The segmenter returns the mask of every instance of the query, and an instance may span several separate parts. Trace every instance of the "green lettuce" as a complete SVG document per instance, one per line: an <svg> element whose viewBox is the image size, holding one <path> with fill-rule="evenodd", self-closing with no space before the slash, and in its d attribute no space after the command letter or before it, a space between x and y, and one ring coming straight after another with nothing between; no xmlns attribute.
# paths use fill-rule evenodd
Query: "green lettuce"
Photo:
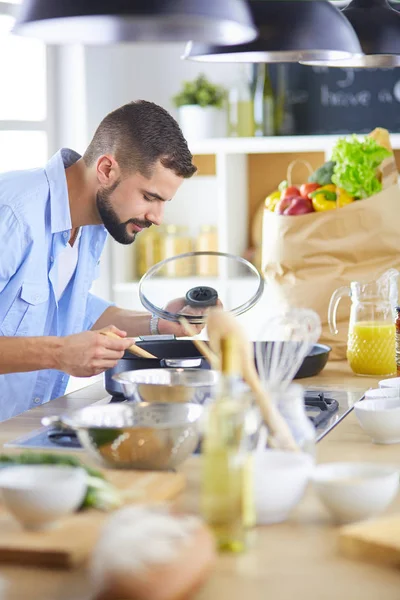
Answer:
<svg viewBox="0 0 400 600"><path fill-rule="evenodd" d="M367 137L360 141L355 134L347 138L342 138L337 141L332 153L332 160L336 163L334 169L334 174L331 181L350 195L357 199L361 199L369 197L381 191L382 187L380 182L377 177L376 169L384 159L392 155L387 149L379 145L373 138Z"/></svg>

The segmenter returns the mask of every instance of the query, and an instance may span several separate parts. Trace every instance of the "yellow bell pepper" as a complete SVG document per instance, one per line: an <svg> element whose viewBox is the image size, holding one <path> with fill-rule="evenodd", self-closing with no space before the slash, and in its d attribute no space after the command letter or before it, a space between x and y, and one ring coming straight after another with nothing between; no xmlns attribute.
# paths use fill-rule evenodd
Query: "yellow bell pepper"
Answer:
<svg viewBox="0 0 400 600"><path fill-rule="evenodd" d="M345 206L353 202L354 202L354 197L351 197L346 191L341 188L337 188L336 191L337 195L337 199L338 205L340 208Z"/></svg>
<svg viewBox="0 0 400 600"><path fill-rule="evenodd" d="M349 195L346 191L341 188L336 187L333 183L320 188L311 194L310 194L313 206L315 211L320 212L343 207L353 202L354 198Z"/></svg>
<svg viewBox="0 0 400 600"><path fill-rule="evenodd" d="M280 200L281 196L281 192L280 190L276 190L268 196L266 197L265 202L265 208L273 212L274 211L277 204Z"/></svg>
<svg viewBox="0 0 400 600"><path fill-rule="evenodd" d="M320 212L335 209L337 208L337 199L336 186L333 184L329 184L320 188L319 188L314 192L310 194L310 195L315 212Z"/></svg>

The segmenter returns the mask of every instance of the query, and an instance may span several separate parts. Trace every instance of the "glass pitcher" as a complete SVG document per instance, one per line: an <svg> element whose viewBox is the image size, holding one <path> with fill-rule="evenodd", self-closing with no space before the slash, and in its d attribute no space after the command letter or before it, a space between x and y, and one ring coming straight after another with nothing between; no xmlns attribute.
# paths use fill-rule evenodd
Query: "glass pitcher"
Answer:
<svg viewBox="0 0 400 600"><path fill-rule="evenodd" d="M349 286L341 287L334 292L331 298L328 311L328 317L331 333L337 334L336 313L341 297L350 296L352 302L350 316L347 352L347 358L353 372L359 375L381 376L394 375L397 371L395 353L395 309L397 302L397 278L400 272L391 268L375 281L366 283L358 282L352 282Z"/></svg>

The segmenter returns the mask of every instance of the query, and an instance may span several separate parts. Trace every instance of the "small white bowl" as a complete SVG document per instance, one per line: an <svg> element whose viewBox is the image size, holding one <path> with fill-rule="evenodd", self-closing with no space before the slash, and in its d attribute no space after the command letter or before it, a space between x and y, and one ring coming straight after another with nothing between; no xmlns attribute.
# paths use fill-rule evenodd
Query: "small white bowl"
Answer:
<svg viewBox="0 0 400 600"><path fill-rule="evenodd" d="M370 400L374 399L387 398L400 398L400 388L393 388L385 387L387 388L370 389L365 392L365 399Z"/></svg>
<svg viewBox="0 0 400 600"><path fill-rule="evenodd" d="M384 511L396 496L399 486L399 468L385 465L361 463L331 463L321 464L316 467L312 477L314 487L320 499L337 523L344 523L366 519Z"/></svg>
<svg viewBox="0 0 400 600"><path fill-rule="evenodd" d="M255 507L257 524L266 524L282 522L287 518L290 512L298 503L303 495L314 465L314 460L309 454L275 450L268 450L261 452L256 452L254 458L254 487Z"/></svg>
<svg viewBox="0 0 400 600"><path fill-rule="evenodd" d="M2 498L6 507L26 529L42 529L53 525L55 521L64 516L75 511L81 504L85 496L87 488L87 474L84 469L75 467L54 465L23 465L6 467L0 470L0 487Z"/></svg>
<svg viewBox="0 0 400 600"><path fill-rule="evenodd" d="M379 381L379 388L396 388L396 389L400 388L400 377L396 377L394 378L386 379Z"/></svg>
<svg viewBox="0 0 400 600"><path fill-rule="evenodd" d="M354 408L355 414L358 421L363 430L371 437L374 443L383 444L391 444L400 443L400 398L381 398L379 399L363 400L355 403Z"/></svg>

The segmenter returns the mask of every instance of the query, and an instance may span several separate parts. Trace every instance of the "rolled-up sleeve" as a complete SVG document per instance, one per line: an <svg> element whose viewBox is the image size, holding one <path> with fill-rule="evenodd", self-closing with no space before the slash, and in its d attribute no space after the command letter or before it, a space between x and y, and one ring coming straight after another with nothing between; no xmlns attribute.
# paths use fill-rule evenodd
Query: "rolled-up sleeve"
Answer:
<svg viewBox="0 0 400 600"><path fill-rule="evenodd" d="M89 292L87 301L85 318L84 325L84 329L87 330L91 329L95 322L96 322L108 307L116 305L113 303L105 300Z"/></svg>
<svg viewBox="0 0 400 600"><path fill-rule="evenodd" d="M0 240L2 240L0 255L0 293L4 289L10 279L16 272L21 264L26 247L25 237L22 226L11 208L6 205L0 205Z"/></svg>

